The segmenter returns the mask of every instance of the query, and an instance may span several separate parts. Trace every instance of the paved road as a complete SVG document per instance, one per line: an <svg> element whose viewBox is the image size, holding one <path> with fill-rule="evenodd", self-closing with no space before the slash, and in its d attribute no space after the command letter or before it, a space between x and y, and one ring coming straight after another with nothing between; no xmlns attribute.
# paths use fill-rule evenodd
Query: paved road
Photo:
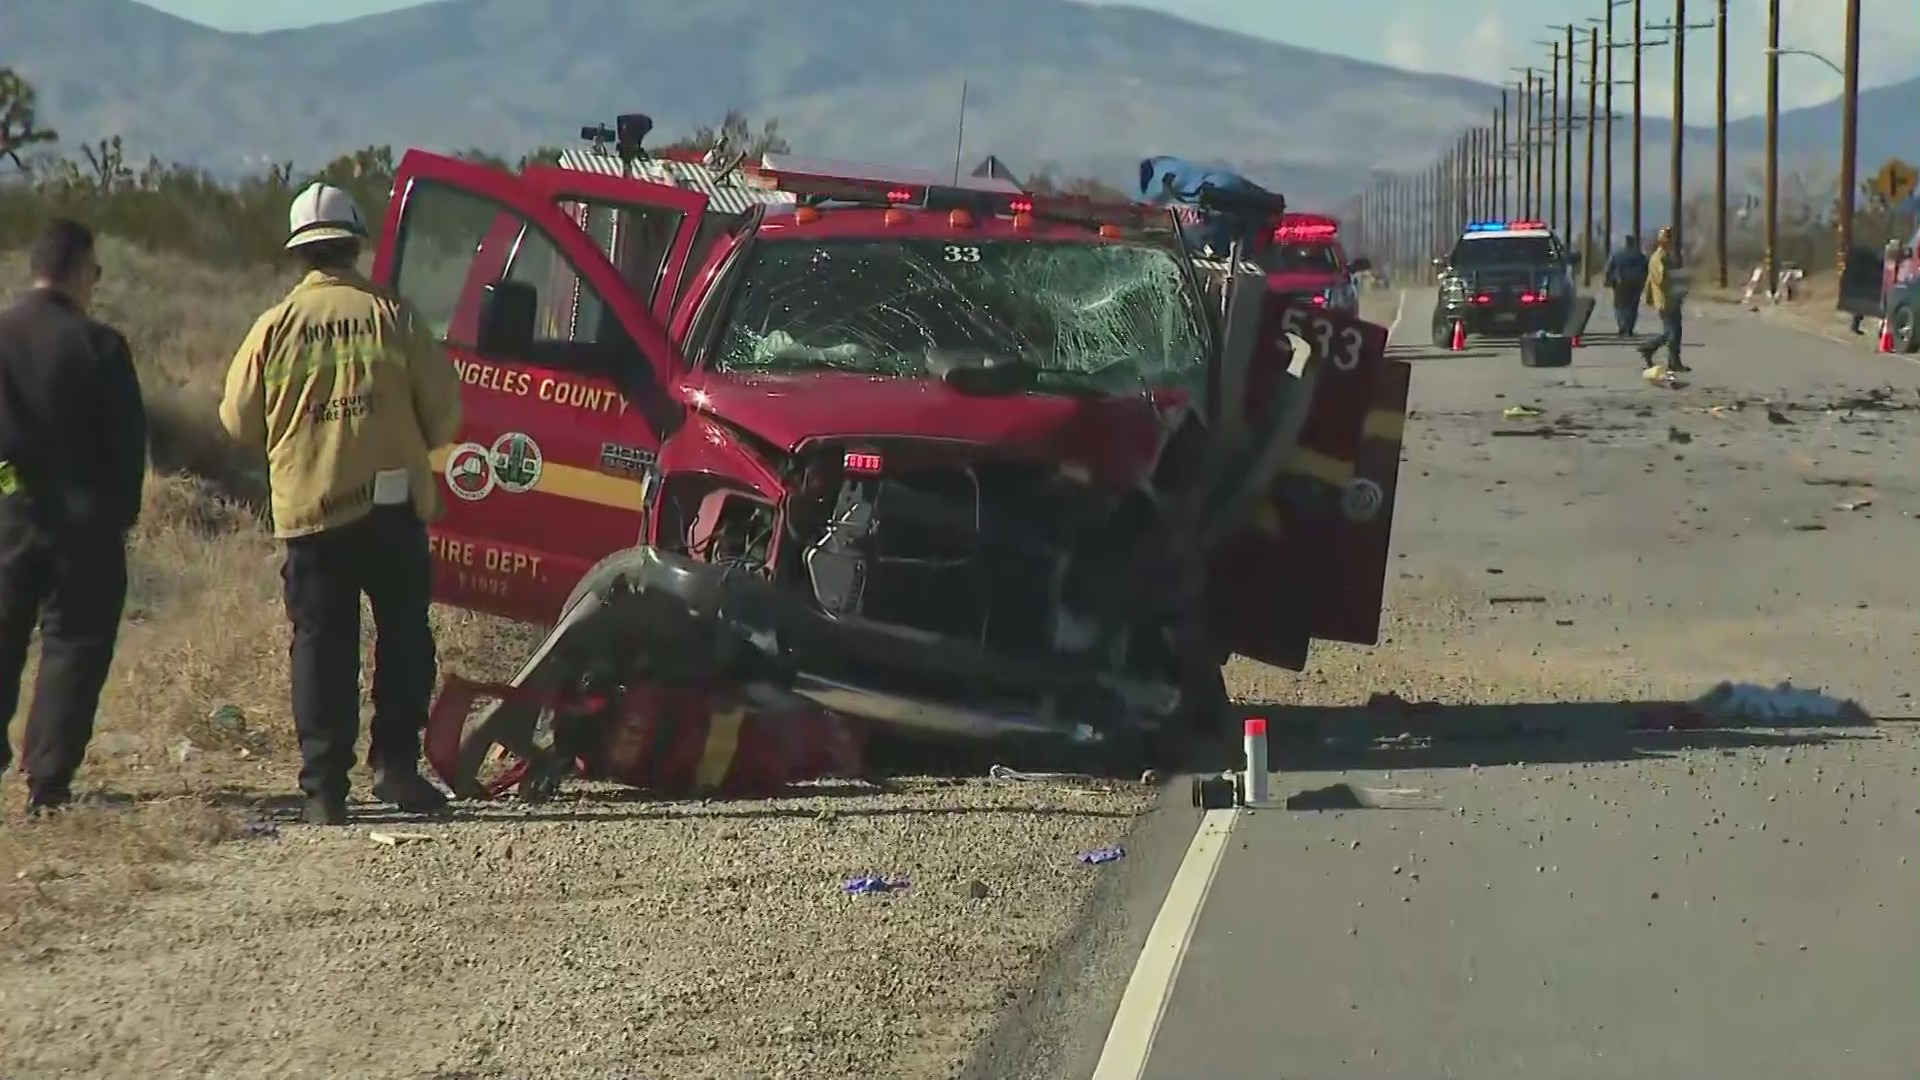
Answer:
<svg viewBox="0 0 1920 1080"><path fill-rule="evenodd" d="M1826 685L1887 719L1908 716L1920 673L1920 522L1920 367L1711 307L1692 316L1691 386L1652 388L1625 347L1595 336L1570 370L1527 371L1507 348L1453 354L1410 347L1416 413L1403 472L1390 643L1373 654L1333 654L1320 666L1371 665L1382 689L1438 707L1327 707L1295 714L1276 763L1280 796L1347 784L1418 791L1392 799L1415 808L1249 811L1236 817L1152 1046L1148 1080L1341 1080L1886 1077L1910 1080L1919 1066L1920 744L1911 725L1650 733L1627 730L1645 703L1692 697L1723 679ZM1410 296L1401 336L1418 342L1424 328L1419 295ZM1503 417L1516 404L1542 410L1537 420ZM1877 387L1891 387L1888 402L1860 400ZM1553 425L1558 438L1519 433Z"/></svg>

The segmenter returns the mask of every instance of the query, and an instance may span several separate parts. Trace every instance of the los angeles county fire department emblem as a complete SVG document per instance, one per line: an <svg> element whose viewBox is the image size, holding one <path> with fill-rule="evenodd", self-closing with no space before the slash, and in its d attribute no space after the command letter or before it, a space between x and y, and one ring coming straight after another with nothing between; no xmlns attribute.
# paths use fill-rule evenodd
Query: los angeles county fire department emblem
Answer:
<svg viewBox="0 0 1920 1080"><path fill-rule="evenodd" d="M470 442L459 444L448 453L444 469L445 480L451 492L464 501L478 501L498 490L516 494L531 490L537 485L543 470L543 457L537 443L524 433L510 432L500 436L491 446Z"/></svg>

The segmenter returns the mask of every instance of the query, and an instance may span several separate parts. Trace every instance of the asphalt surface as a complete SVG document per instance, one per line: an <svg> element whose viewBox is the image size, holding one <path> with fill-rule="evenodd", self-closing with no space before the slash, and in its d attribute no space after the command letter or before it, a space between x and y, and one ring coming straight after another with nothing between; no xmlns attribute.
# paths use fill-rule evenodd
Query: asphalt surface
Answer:
<svg viewBox="0 0 1920 1080"><path fill-rule="evenodd" d="M1711 306L1690 313L1687 386L1651 386L1626 347L1593 334L1570 369L1527 370L1510 347L1475 344L1459 354L1425 348L1423 294L1408 295L1395 350L1414 363L1413 410L1397 516L1390 641L1377 651L1329 661L1359 665L1396 697L1276 713L1275 795L1325 809L1243 811L1199 917L1152 1046L1147 1080L1412 1078L1913 1077L1919 1060L1920 744L1910 718L1919 646L1920 366ZM1799 720L1710 731L1635 731L1723 679L1771 684L1786 679L1856 700L1881 720L1867 727Z"/></svg>

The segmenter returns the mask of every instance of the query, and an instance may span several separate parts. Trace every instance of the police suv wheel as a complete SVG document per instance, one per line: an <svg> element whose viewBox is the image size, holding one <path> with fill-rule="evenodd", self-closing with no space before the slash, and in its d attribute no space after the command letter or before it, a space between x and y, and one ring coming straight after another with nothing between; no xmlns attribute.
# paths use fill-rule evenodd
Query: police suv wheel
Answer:
<svg viewBox="0 0 1920 1080"><path fill-rule="evenodd" d="M1433 345L1440 348L1447 348L1451 346L1451 321L1446 318L1444 309L1436 309L1433 316L1431 333Z"/></svg>

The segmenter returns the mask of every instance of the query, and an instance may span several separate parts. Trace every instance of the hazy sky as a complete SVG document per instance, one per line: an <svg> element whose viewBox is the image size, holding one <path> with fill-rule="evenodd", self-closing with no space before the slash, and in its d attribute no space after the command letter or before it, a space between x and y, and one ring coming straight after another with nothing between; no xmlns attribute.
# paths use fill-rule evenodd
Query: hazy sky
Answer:
<svg viewBox="0 0 1920 1080"><path fill-rule="evenodd" d="M1548 47L1532 43L1553 36L1552 23L1580 22L1605 10L1601 0L1132 0L1136 4L1247 33L1417 70L1448 72L1495 82L1508 78L1511 65L1548 62ZM418 4L416 0L142 0L154 7L224 29L260 30L340 20ZM1920 74L1920 21L1914 17L1914 0L1864 0L1863 82L1870 86ZM1730 96L1734 115L1758 112L1764 108L1766 0L1727 0L1730 7ZM1843 40L1842 0L1783 0L1782 46L1816 51L1839 63ZM1816 59L1787 55L1780 66L1783 107L1815 103L1838 95L1841 79ZM1688 37L1688 111L1691 122L1710 123L1713 105L1714 34L1709 29ZM1648 108L1667 108L1670 68L1665 49L1649 52L1645 77ZM1648 22L1671 21L1675 0L1641 0ZM1691 0L1687 16L1692 23L1711 22L1715 0ZM1631 19L1631 0L1622 0L1617 17L1623 41Z"/></svg>

